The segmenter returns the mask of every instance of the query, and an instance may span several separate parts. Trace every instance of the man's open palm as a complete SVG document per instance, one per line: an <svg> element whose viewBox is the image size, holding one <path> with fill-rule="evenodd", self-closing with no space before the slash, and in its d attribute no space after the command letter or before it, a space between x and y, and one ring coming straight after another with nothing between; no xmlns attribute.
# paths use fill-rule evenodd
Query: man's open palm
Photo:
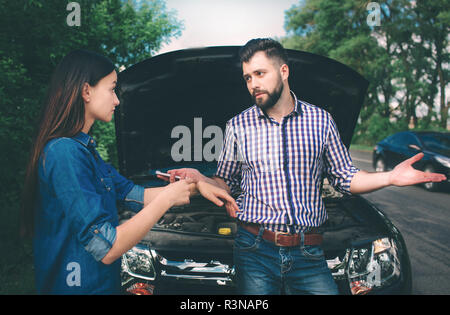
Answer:
<svg viewBox="0 0 450 315"><path fill-rule="evenodd" d="M424 154L419 152L418 154L404 161L396 166L392 171L390 181L392 185L398 186L402 186L413 185L428 182L440 182L446 180L446 176L442 174L425 172L420 171L413 168L412 165L418 161L423 158Z"/></svg>

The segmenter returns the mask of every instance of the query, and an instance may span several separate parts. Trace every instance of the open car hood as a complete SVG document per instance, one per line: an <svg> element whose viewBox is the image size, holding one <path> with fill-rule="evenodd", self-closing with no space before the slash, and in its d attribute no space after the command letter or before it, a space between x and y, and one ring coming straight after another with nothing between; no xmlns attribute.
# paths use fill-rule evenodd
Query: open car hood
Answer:
<svg viewBox="0 0 450 315"><path fill-rule="evenodd" d="M217 159L211 159L211 154L218 158L227 120L254 104L253 103L242 77L242 69L238 57L239 46L224 46L182 50L162 54L143 61L119 73L119 97L121 104L116 109L115 120L120 172L126 176L132 178L152 176L155 170L166 170L171 168L192 167L199 169L206 175L212 175L217 165ZM287 50L290 60L289 85L299 99L321 107L329 111L336 123L344 144L349 147L352 136L368 85L367 80L350 68L334 60L302 51Z"/></svg>

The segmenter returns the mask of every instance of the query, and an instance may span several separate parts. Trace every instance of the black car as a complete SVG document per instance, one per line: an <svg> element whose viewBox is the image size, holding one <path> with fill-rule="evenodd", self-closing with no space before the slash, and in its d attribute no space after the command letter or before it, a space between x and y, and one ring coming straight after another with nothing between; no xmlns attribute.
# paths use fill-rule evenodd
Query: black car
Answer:
<svg viewBox="0 0 450 315"><path fill-rule="evenodd" d="M450 180L450 133L436 132L428 132L422 131L418 132L412 131L404 131L392 135L379 142L375 147L373 153L373 166L376 171L386 171L394 168L399 163L415 155L420 152L424 152L424 157L413 166L417 169L427 172L443 173L447 178L447 182L439 183L426 183L422 185L428 190L433 191L447 187Z"/></svg>
<svg viewBox="0 0 450 315"><path fill-rule="evenodd" d="M119 74L119 97L121 101L115 119L120 172L135 182L148 187L167 184L156 177L154 172L183 167L192 167L209 176L214 174L222 144L226 121L250 106L252 101L242 78L242 70L237 55L239 47L207 47L209 48L181 50L160 55L136 64ZM237 224L225 211L199 195L191 199L190 205L171 208L138 245L122 256L122 275L123 287L126 292L138 294L222 294L234 292L234 272L232 250ZM411 292L411 270L407 250L401 234L383 212L360 196L345 196L333 190L324 179L322 190L329 219L321 228L324 236L322 247L334 278L342 294L407 294ZM328 58L300 51L288 50L290 61L290 84L300 99L324 108L332 114L345 146L349 146L368 84L364 78L346 66ZM125 211L120 214L122 222L130 218L134 213Z"/></svg>

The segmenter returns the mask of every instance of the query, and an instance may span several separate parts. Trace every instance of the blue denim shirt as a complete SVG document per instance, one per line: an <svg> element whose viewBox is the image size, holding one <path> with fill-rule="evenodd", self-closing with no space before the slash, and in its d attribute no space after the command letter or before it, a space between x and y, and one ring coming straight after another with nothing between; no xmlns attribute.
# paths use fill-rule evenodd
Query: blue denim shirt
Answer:
<svg viewBox="0 0 450 315"><path fill-rule="evenodd" d="M144 188L121 176L113 167L102 160L95 148L97 143L88 135L81 132L72 138L56 138L47 143L39 160L38 173L38 184L39 194L35 214L34 257L37 292L43 294L120 294L120 274L121 258L109 265L102 264L101 260L112 246L116 238L116 228L118 224L118 217L116 201L121 201L132 210L139 211L143 205Z"/></svg>

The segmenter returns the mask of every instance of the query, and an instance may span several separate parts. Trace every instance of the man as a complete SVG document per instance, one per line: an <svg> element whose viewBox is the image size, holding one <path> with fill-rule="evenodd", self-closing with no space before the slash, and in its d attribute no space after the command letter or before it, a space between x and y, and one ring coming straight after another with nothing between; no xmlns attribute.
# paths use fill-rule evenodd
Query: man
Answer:
<svg viewBox="0 0 450 315"><path fill-rule="evenodd" d="M217 173L213 178L207 178L194 169L169 170L172 182L175 175L193 178L210 183L233 193L241 192L235 203L227 202L226 207L229 214L238 219L239 227L235 241L234 255L238 288L240 294L277 294L284 292L291 294L311 293L316 294L338 294L337 289L320 246L322 238L316 229L328 219L320 193L320 182L324 171L331 184L338 190L344 193L358 194L373 191L389 185L404 186L429 181L437 182L445 179L444 175L426 173L415 170L411 165L423 157L421 153L403 162L390 172L369 173L353 167L348 151L341 141L337 128L330 114L323 109L299 100L290 89L288 81L289 71L287 56L282 46L272 39L252 39L240 51L244 79L256 105L229 120L226 128L224 145L219 159Z"/></svg>

